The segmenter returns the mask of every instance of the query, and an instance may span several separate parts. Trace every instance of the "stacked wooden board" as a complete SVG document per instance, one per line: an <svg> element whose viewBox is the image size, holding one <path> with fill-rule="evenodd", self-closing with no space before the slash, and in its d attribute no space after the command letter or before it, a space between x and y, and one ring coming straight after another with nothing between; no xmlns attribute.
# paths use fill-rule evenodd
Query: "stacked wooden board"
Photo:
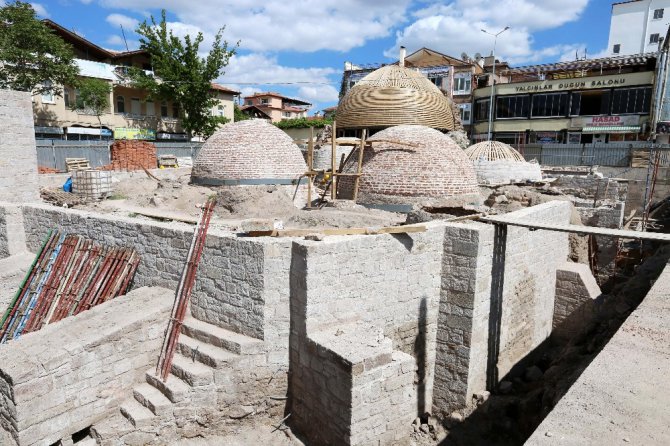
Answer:
<svg viewBox="0 0 670 446"><path fill-rule="evenodd" d="M126 293L140 261L140 257L133 248L99 246L79 235L68 235L52 230L47 237L41 249L9 307L0 321L0 344L19 337L23 334L38 330L48 324L76 314Z"/></svg>

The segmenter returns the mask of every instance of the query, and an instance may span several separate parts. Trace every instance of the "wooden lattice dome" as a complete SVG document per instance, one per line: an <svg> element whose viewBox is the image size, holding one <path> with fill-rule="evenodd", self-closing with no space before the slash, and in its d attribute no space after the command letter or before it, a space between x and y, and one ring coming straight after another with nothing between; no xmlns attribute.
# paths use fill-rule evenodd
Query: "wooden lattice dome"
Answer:
<svg viewBox="0 0 670 446"><path fill-rule="evenodd" d="M472 202L474 196L478 196L478 189L475 171L471 161L466 157L462 149L449 137L437 130L425 126L411 125L394 126L381 131L367 140L372 144L364 150L362 173L359 186L358 201L363 204L381 204L392 203L403 204L426 203L449 199L456 206ZM343 176L338 186L338 193L342 193L342 198L348 198L352 196L354 180L352 176ZM358 149L356 149L343 169L345 173L353 173L357 172Z"/></svg>
<svg viewBox="0 0 670 446"><path fill-rule="evenodd" d="M525 162L524 157L519 152L509 145L498 141L484 141L470 146L465 151L470 160L477 161L481 160L490 161L501 161L499 160Z"/></svg>
<svg viewBox="0 0 670 446"><path fill-rule="evenodd" d="M451 131L458 127L459 117L455 115L451 101L428 78L418 71L396 65L387 65L369 74L355 84L342 99L337 108L336 117L338 128L352 129L367 128L384 128L400 125L419 125Z"/></svg>
<svg viewBox="0 0 670 446"><path fill-rule="evenodd" d="M293 184L308 169L299 148L287 134L264 119L252 119L228 124L223 126L207 140L199 151L192 168L192 179L194 183L211 185L260 184Z"/></svg>

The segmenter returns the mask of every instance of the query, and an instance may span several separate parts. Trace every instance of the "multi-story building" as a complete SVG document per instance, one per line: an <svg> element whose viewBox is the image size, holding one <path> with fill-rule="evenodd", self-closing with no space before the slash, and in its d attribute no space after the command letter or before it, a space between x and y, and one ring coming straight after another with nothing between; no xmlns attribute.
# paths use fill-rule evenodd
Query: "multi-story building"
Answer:
<svg viewBox="0 0 670 446"><path fill-rule="evenodd" d="M626 55L656 52L662 47L662 43L667 31L670 20L670 0L633 0L616 3L612 5L608 50L611 55Z"/></svg>
<svg viewBox="0 0 670 446"><path fill-rule="evenodd" d="M466 131L470 130L472 119L472 94L476 86L474 82L475 76L484 73L482 66L483 59L476 61L467 61L455 58L427 48L422 48L404 57L405 67L415 68L425 75L446 95L450 98L459 109L462 123ZM382 66L378 64L356 65L346 61L343 75L340 96L343 97L349 90L355 84L368 74Z"/></svg>
<svg viewBox="0 0 670 446"><path fill-rule="evenodd" d="M244 105L239 109L244 112L247 111L261 112L267 116L273 122L278 122L282 120L290 119L303 118L307 116L307 112L312 104L298 99L287 97L275 92L264 92L254 94L250 96L244 97Z"/></svg>
<svg viewBox="0 0 670 446"><path fill-rule="evenodd" d="M81 77L100 79L110 83L109 111L98 117L85 110L74 110L77 93L77 89L65 84L62 96L46 94L33 97L36 138L79 139L112 139L186 140L187 136L181 125L179 105L168 101L155 102L148 98L147 92L133 87L127 76L127 68L131 66L146 70L151 70L151 61L148 53L142 50L119 52L107 50L49 20L44 20L45 24L54 30L59 36L72 45ZM218 101L211 111L213 116L223 116L232 121L235 96L240 93L217 84L212 84L212 90Z"/></svg>
<svg viewBox="0 0 670 446"><path fill-rule="evenodd" d="M649 123L654 93L656 54L623 56L503 69L500 74L504 81L495 85L492 133L492 139L516 145L531 143L585 143L633 141L645 139L652 128ZM491 86L476 89L474 96L474 113L473 140L478 141L487 139Z"/></svg>

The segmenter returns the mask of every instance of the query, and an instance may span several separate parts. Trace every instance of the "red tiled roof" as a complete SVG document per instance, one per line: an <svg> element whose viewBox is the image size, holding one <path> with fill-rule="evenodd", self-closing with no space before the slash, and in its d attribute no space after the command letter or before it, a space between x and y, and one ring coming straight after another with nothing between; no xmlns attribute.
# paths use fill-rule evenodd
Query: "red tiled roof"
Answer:
<svg viewBox="0 0 670 446"><path fill-rule="evenodd" d="M240 93L239 91L233 90L231 89L216 83L211 83L212 89L223 92L230 93L235 95L239 95Z"/></svg>

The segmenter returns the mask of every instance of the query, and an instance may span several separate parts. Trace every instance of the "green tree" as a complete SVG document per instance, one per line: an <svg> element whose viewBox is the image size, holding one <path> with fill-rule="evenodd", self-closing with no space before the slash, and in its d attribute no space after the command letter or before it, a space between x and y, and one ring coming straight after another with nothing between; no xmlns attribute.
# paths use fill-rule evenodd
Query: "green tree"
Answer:
<svg viewBox="0 0 670 446"><path fill-rule="evenodd" d="M160 100L169 100L178 104L181 114L182 124L189 137L196 135L207 137L213 133L221 121L220 117L213 116L211 110L217 103L210 84L223 74L223 68L227 65L237 46L229 51L227 42L222 39L223 27L217 32L210 51L204 59L199 53L199 48L204 39L201 32L194 38L188 35L181 39L173 34L167 27L165 10L163 9L160 24L153 17L139 25L136 31L140 36L140 48L146 50L150 55L155 76L139 69L130 70L130 75L134 85L138 88L146 89L151 97Z"/></svg>
<svg viewBox="0 0 670 446"><path fill-rule="evenodd" d="M61 95L63 86L74 82L79 71L74 61L74 53L72 48L36 17L35 11L29 3L16 1L5 5L0 8L0 88L31 92L35 94L51 93L57 95Z"/></svg>
<svg viewBox="0 0 670 446"><path fill-rule="evenodd" d="M237 103L234 103L234 121L236 122L251 119L252 117L248 114L244 113L240 108Z"/></svg>
<svg viewBox="0 0 670 446"><path fill-rule="evenodd" d="M100 79L89 78L78 81L77 86L78 88L76 97L72 109L81 111L96 116L99 122L100 128L102 128L101 115L109 112L110 103L109 98L112 88L108 82Z"/></svg>

